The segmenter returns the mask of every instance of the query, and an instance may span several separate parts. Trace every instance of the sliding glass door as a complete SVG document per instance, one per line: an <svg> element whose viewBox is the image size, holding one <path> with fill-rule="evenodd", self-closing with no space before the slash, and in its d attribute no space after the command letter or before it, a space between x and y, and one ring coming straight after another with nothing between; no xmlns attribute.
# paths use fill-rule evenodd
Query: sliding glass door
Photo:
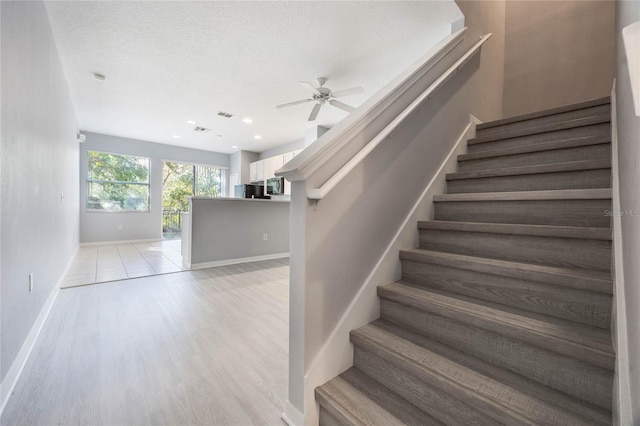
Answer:
<svg viewBox="0 0 640 426"><path fill-rule="evenodd" d="M181 236L181 212L188 212L188 197L192 196L213 197L220 197L225 195L226 183L226 169L210 166L164 161L163 166L163 237L168 238Z"/></svg>

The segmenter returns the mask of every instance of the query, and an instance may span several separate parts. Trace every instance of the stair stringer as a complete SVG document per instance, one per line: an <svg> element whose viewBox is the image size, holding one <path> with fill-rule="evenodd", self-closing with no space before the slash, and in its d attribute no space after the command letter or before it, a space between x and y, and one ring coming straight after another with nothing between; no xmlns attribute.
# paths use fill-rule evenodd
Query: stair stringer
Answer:
<svg viewBox="0 0 640 426"><path fill-rule="evenodd" d="M319 416L318 404L315 398L314 389L353 366L353 345L350 341L350 332L375 320L380 317L380 300L376 291L379 285L398 280L401 276L399 252L407 247L419 247L419 233L415 225L422 218L433 218L433 195L446 194L446 174L456 172L458 155L466 153L467 141L475 137L475 128L481 121L471 114L469 122L456 141L448 154L405 218L367 278L362 284L355 296L314 359L310 367L305 373L304 382L306 399L305 404L305 425L317 423Z"/></svg>

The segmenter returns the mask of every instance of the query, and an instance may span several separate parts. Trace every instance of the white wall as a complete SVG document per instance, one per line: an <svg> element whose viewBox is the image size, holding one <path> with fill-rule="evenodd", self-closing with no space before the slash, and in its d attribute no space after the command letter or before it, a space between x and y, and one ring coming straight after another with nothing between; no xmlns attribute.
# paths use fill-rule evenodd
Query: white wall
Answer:
<svg viewBox="0 0 640 426"><path fill-rule="evenodd" d="M259 158L260 160L295 151L305 149L305 142L304 138L299 140L295 141L272 148L264 151L259 154Z"/></svg>
<svg viewBox="0 0 640 426"><path fill-rule="evenodd" d="M617 1L616 26L617 64L616 79L618 154L621 211L640 212L640 192L637 187L640 180L640 117L635 116L631 95L630 80L621 34L622 28L640 20L640 1ZM622 215L621 219L623 267L624 285L623 294L626 304L626 324L629 351L628 355L631 408L632 423L621 422L621 424L640 425L640 264L638 260L640 253L640 216ZM618 322L624 321L625 318L618 318ZM618 356L628 356L619 352Z"/></svg>
<svg viewBox="0 0 640 426"><path fill-rule="evenodd" d="M2 66L1 87L2 123L1 136L1 256L1 375L3 379L11 366L49 296L54 291L78 245L78 202L78 144L76 140L77 123L45 8L43 2L13 2L1 1L1 58ZM32 293L28 291L28 273L34 273L34 287ZM61 203L61 192L65 197Z"/></svg>
<svg viewBox="0 0 640 426"><path fill-rule="evenodd" d="M484 122L503 118L503 97L505 48L505 12L506 2L502 0L485 0L481 1L473 0L466 1L456 0L456 3L464 15L467 28L467 39L473 41L488 33L492 34L491 39L483 46L480 61L480 69L471 77L472 95L469 100L474 116Z"/></svg>
<svg viewBox="0 0 640 426"><path fill-rule="evenodd" d="M280 201L241 199L227 199L193 198L190 212L191 228L191 265L230 260L284 254L289 252L289 203ZM266 240L262 239L264 234L268 235Z"/></svg>
<svg viewBox="0 0 640 426"><path fill-rule="evenodd" d="M579 102L609 95L614 73L614 23L616 2L592 0L574 1L506 1L506 32L504 74L504 116L512 116Z"/></svg>
<svg viewBox="0 0 640 426"><path fill-rule="evenodd" d="M192 149L107 135L83 132L86 136L86 142L81 144L79 164L80 175L80 241L84 243L149 239L157 239L162 238L162 160L219 166L229 168L229 155L215 152ZM150 212L88 212L86 208L87 190L87 151L99 151L142 156L150 158ZM118 225L122 225L122 230L118 230Z"/></svg>

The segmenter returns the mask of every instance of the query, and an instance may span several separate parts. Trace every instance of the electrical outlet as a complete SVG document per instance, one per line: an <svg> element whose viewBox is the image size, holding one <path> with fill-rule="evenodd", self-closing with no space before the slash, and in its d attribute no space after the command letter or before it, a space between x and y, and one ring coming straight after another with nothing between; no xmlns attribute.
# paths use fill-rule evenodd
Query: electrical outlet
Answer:
<svg viewBox="0 0 640 426"><path fill-rule="evenodd" d="M30 273L29 276L29 291L30 293L33 289L33 273Z"/></svg>
<svg viewBox="0 0 640 426"><path fill-rule="evenodd" d="M117 230L121 231L123 230L123 226L124 225L120 224L118 225L117 226Z"/></svg>
<svg viewBox="0 0 640 426"><path fill-rule="evenodd" d="M268 239L268 234L263 234L263 241L267 241Z"/></svg>

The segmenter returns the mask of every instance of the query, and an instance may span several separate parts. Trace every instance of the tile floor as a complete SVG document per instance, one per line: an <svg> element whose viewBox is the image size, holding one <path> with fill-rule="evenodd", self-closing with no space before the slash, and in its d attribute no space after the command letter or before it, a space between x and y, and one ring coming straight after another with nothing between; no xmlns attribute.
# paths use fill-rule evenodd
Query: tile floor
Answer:
<svg viewBox="0 0 640 426"><path fill-rule="evenodd" d="M102 282L141 277L181 271L185 269L182 265L181 248L181 239L173 239L154 242L95 246L81 246L61 286L63 288L72 287Z"/></svg>

